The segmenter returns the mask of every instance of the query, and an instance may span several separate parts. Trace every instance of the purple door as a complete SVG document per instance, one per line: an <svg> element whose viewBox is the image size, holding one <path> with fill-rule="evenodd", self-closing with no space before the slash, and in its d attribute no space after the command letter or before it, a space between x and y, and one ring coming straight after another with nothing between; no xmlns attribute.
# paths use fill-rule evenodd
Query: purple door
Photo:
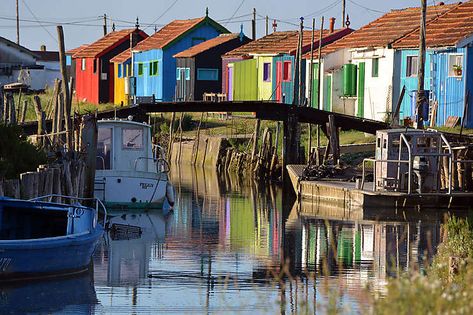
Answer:
<svg viewBox="0 0 473 315"><path fill-rule="evenodd" d="M227 88L228 100L231 101L233 100L233 67L228 67L228 84Z"/></svg>

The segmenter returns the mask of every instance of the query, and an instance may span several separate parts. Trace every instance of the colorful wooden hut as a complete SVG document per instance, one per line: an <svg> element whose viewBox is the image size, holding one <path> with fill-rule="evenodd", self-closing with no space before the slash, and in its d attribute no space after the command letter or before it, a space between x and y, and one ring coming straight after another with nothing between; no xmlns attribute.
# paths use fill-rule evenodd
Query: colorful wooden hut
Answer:
<svg viewBox="0 0 473 315"><path fill-rule="evenodd" d="M136 79L136 97L148 97L153 96L156 101L171 101L175 98L176 88L176 60L172 57L178 53L191 47L215 37L223 33L229 33L229 31L206 15L205 17L186 20L175 20L165 26L160 30L133 48L133 74Z"/></svg>
<svg viewBox="0 0 473 315"><path fill-rule="evenodd" d="M223 56L224 92L231 96L235 100L274 100L291 104L293 102L294 86L299 78L294 78L295 70L295 59L299 38L299 31L286 31L282 32L276 32L249 43L228 53ZM346 28L341 30L324 31L323 35L324 45L331 43L350 33L351 29ZM303 31L302 53L309 51L311 47L311 39L312 31ZM302 63L301 73L305 74L305 63ZM313 43L318 47L318 41ZM302 80L305 80L305 75L302 75Z"/></svg>
<svg viewBox="0 0 473 315"><path fill-rule="evenodd" d="M131 50L128 49L111 59L110 62L113 63L114 71L114 103L122 105L130 105L132 102L131 98L133 95L132 90L133 85L130 81L132 76L131 61Z"/></svg>
<svg viewBox="0 0 473 315"><path fill-rule="evenodd" d="M126 29L109 33L100 39L84 48L72 56L76 64L76 96L78 100L85 101L96 104L103 103L114 102L114 69L110 62L113 57L130 48L131 42L138 42L147 37L148 34L137 28Z"/></svg>
<svg viewBox="0 0 473 315"><path fill-rule="evenodd" d="M243 33L237 34L222 34L219 36L192 47L175 55L177 68L176 69L176 79L177 83L176 90L176 100L203 100L203 93L221 93L222 81L222 67L221 56L225 53L249 42L249 40Z"/></svg>
<svg viewBox="0 0 473 315"><path fill-rule="evenodd" d="M392 45L395 41L414 30L418 27L418 23L411 23L418 20L420 15L420 8L406 8L408 9L393 10L332 44L328 45L322 49L320 92L320 99L317 100L317 89L313 90L312 106L329 111L384 121L389 117L392 111L393 103L397 101L399 93L396 87L399 84L393 81L396 62ZM431 20L451 9L453 5L439 5L427 7L427 21ZM314 59L313 84L317 86L317 61ZM306 55L308 68L310 67L310 56ZM308 76L306 90L309 90L310 81Z"/></svg>
<svg viewBox="0 0 473 315"><path fill-rule="evenodd" d="M461 120L465 119L465 127L473 128L473 106L467 106L473 103L473 26L471 22L473 18L473 1L468 1L460 4L451 10L430 21L426 27L426 45L427 49L426 56L424 89L429 91L429 107L425 107L421 114L425 120L435 126L443 126L449 117L455 117ZM414 122L416 118L416 93L418 82L417 76L419 36L419 31L415 30L392 45L396 50L396 60L400 60L400 67L395 67L394 74L399 83L396 87L399 92L405 86L407 91L401 105L399 114L401 120L409 117ZM466 108L466 117L463 116ZM468 94L469 98L465 100Z"/></svg>

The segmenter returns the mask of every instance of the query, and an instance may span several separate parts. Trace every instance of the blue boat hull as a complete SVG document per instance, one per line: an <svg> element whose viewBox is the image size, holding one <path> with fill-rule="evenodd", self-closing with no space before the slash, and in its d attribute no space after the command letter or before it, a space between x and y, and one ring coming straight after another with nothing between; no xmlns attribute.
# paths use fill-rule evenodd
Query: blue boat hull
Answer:
<svg viewBox="0 0 473 315"><path fill-rule="evenodd" d="M19 278L72 273L80 271L86 270L90 264L93 253L99 240L103 234L103 229L101 225L97 225L96 229L91 233L80 235L72 235L47 239L35 240L0 241L0 280L10 280Z"/></svg>

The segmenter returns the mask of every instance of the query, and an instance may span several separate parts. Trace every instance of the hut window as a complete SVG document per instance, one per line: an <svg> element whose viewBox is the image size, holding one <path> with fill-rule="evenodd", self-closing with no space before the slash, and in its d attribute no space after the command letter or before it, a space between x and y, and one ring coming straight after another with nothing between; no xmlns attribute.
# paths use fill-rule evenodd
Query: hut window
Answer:
<svg viewBox="0 0 473 315"><path fill-rule="evenodd" d="M263 81L266 82L271 82L271 63L263 63Z"/></svg>
<svg viewBox="0 0 473 315"><path fill-rule="evenodd" d="M379 73L378 74L379 66L379 58L373 58L372 61L372 77L378 77Z"/></svg>
<svg viewBox="0 0 473 315"><path fill-rule="evenodd" d="M156 76L158 73L158 61L151 61L149 64L149 75L152 76Z"/></svg>
<svg viewBox="0 0 473 315"><path fill-rule="evenodd" d="M450 55L449 56L449 72L448 76L451 77L461 77L463 72L463 55L459 54L452 54Z"/></svg>
<svg viewBox="0 0 473 315"><path fill-rule="evenodd" d="M290 81L291 79L291 62L289 61L285 61L283 67L283 81Z"/></svg>
<svg viewBox="0 0 473 315"><path fill-rule="evenodd" d="M93 66L93 73L96 73L97 71L97 59L94 59Z"/></svg>
<svg viewBox="0 0 473 315"><path fill-rule="evenodd" d="M418 64L418 56L407 56L406 71L406 77L413 77L417 76Z"/></svg>
<svg viewBox="0 0 473 315"><path fill-rule="evenodd" d="M214 69L200 68L201 69L197 69L197 80L208 81L218 81L218 69Z"/></svg>
<svg viewBox="0 0 473 315"><path fill-rule="evenodd" d="M144 67L143 63L138 63L138 75L141 76L142 76L144 71Z"/></svg>
<svg viewBox="0 0 473 315"><path fill-rule="evenodd" d="M118 78L122 78L123 77L122 68L122 64L118 64L117 74Z"/></svg>
<svg viewBox="0 0 473 315"><path fill-rule="evenodd" d="M181 80L181 68L176 68L176 80Z"/></svg>
<svg viewBox="0 0 473 315"><path fill-rule="evenodd" d="M190 80L190 68L185 68L185 78L187 81Z"/></svg>
<svg viewBox="0 0 473 315"><path fill-rule="evenodd" d="M81 60L81 70L84 71L85 71L86 67L86 60L87 59L83 58Z"/></svg>

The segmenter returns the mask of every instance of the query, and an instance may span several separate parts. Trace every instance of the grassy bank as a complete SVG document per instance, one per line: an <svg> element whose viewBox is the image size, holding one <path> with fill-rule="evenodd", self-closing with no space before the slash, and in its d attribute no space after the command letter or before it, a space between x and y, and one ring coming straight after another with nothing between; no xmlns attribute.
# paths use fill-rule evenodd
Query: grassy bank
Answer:
<svg viewBox="0 0 473 315"><path fill-rule="evenodd" d="M450 217L443 226L444 234L444 241L439 245L437 254L429 268L423 273L416 271L404 275L398 279L389 280L387 295L382 298L374 298L374 314L469 314L473 313L473 276L473 220ZM454 261L452 265L452 256Z"/></svg>

